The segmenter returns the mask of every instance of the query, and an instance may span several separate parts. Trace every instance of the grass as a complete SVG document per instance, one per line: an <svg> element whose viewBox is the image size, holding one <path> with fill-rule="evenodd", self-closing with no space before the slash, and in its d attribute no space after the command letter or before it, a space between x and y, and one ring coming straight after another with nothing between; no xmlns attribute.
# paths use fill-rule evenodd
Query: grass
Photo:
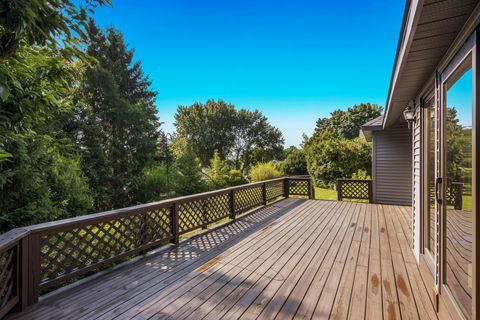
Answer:
<svg viewBox="0 0 480 320"><path fill-rule="evenodd" d="M315 187L315 197L316 199L327 200L337 200L337 191L330 189Z"/></svg>

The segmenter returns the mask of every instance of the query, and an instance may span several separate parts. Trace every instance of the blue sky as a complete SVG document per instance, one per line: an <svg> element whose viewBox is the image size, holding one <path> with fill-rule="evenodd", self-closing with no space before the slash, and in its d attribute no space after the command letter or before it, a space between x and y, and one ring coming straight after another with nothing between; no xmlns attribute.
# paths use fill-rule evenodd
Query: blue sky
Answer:
<svg viewBox="0 0 480 320"><path fill-rule="evenodd" d="M465 127L472 127L473 96L472 92L473 88L472 70L470 69L462 75L447 92L447 103L448 107L455 107L457 111L457 117L461 125Z"/></svg>
<svg viewBox="0 0 480 320"><path fill-rule="evenodd" d="M281 1L244 0L240 1L213 1L113 0L113 6L99 9L94 16L100 27L112 26L122 31L129 46L135 49L135 57L142 61L144 71L151 76L153 90L158 90L157 109L165 131L172 132L175 111L178 105L189 105L196 101L205 101L210 98L221 99L243 108L261 110L284 134L287 146L300 144L303 133L312 134L317 119L338 108L344 109L356 103L369 102L385 105L405 1Z"/></svg>

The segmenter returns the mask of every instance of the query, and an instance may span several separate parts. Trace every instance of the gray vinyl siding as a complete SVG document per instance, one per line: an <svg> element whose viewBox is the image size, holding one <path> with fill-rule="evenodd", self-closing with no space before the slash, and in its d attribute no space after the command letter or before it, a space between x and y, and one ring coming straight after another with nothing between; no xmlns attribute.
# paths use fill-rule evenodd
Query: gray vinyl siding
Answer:
<svg viewBox="0 0 480 320"><path fill-rule="evenodd" d="M403 124L386 130L373 132L373 162L374 202L388 204L412 205L412 146L411 131Z"/></svg>

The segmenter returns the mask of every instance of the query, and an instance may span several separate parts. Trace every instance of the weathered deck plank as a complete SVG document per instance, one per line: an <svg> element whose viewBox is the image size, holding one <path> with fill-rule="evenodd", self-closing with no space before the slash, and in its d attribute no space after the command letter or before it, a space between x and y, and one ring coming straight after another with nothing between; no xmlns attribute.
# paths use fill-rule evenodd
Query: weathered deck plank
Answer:
<svg viewBox="0 0 480 320"><path fill-rule="evenodd" d="M437 318L411 251L411 230L409 208L403 207L343 202L296 199L287 199L261 209L230 224L184 242L178 247L154 254L77 286L65 289L62 293L52 295L21 313L11 315L10 319L142 319L294 319L433 319Z"/></svg>

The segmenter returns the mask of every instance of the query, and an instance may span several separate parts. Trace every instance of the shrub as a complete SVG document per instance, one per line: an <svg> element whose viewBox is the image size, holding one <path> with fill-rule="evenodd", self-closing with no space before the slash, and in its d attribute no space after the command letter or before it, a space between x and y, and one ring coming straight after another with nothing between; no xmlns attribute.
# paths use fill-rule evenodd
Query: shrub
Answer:
<svg viewBox="0 0 480 320"><path fill-rule="evenodd" d="M371 178L369 174L368 174L366 170L360 169L358 171L353 173L352 175L352 179L365 180L370 180Z"/></svg>
<svg viewBox="0 0 480 320"><path fill-rule="evenodd" d="M228 178L228 185L231 186L235 186L244 184L248 183L248 179L244 176L240 170L233 169L229 171Z"/></svg>
<svg viewBox="0 0 480 320"><path fill-rule="evenodd" d="M275 164L271 162L267 162L269 163L259 163L252 167L249 174L250 178L253 182L266 180L281 177L283 174L283 172L277 168Z"/></svg>

